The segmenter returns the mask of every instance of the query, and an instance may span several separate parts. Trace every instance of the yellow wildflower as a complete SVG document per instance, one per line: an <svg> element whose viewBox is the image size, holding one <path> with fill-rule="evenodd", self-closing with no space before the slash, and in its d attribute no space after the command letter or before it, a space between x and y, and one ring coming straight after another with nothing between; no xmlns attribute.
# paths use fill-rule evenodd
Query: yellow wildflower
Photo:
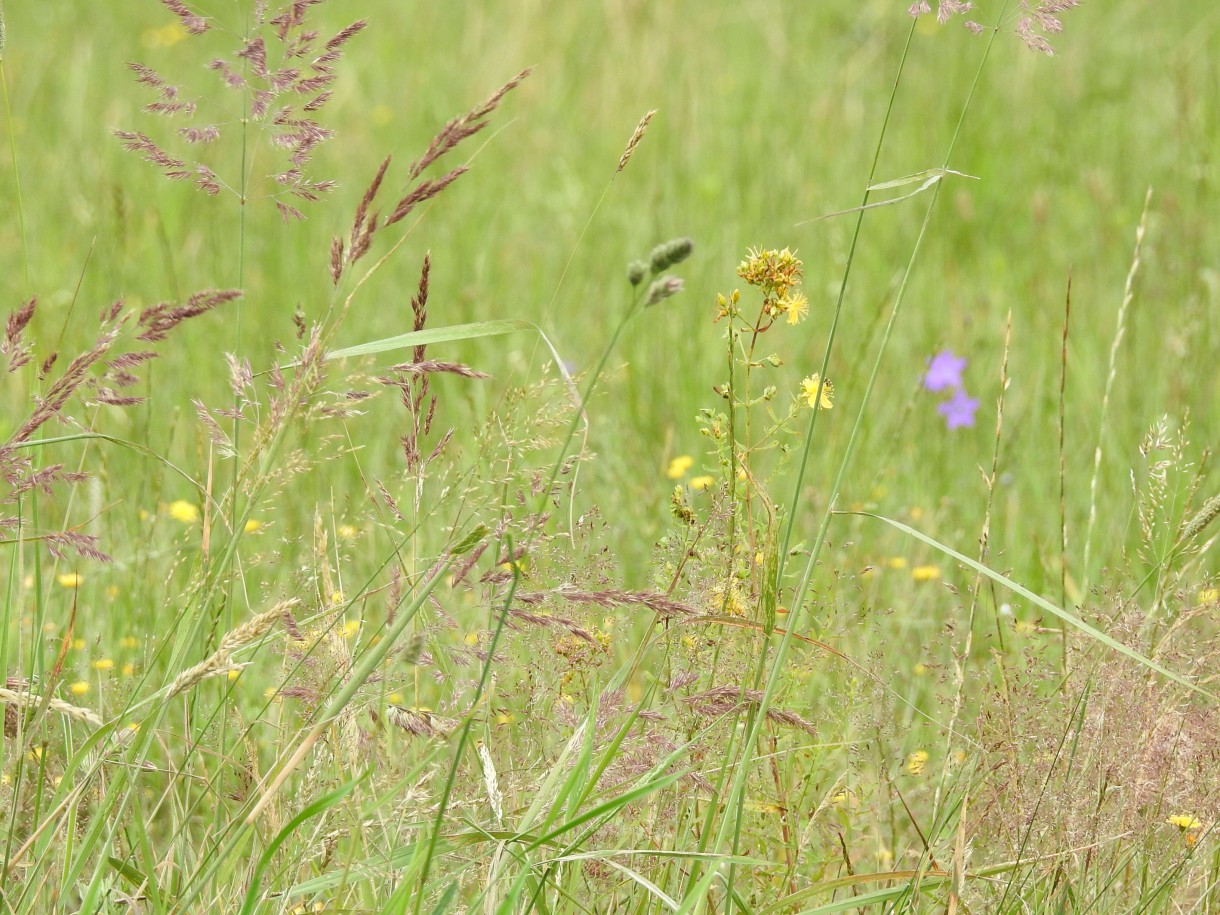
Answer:
<svg viewBox="0 0 1220 915"><path fill-rule="evenodd" d="M909 774L916 776L922 775L929 759L929 754L923 750L918 750L913 752L908 756L906 764L906 769Z"/></svg>
<svg viewBox="0 0 1220 915"><path fill-rule="evenodd" d="M886 564L889 568L897 570L905 569L908 563L906 557L892 557L886 560Z"/></svg>
<svg viewBox="0 0 1220 915"><path fill-rule="evenodd" d="M121 638L119 643L121 648L128 649L134 649L139 647L139 641L136 637L130 636L125 636Z"/></svg>
<svg viewBox="0 0 1220 915"><path fill-rule="evenodd" d="M354 525L348 524L342 524L337 527L338 538L349 541L354 540L358 534L358 530Z"/></svg>
<svg viewBox="0 0 1220 915"><path fill-rule="evenodd" d="M709 475L700 475L691 479L689 484L692 489L697 490L703 490L709 488L714 482L714 478Z"/></svg>
<svg viewBox="0 0 1220 915"><path fill-rule="evenodd" d="M802 292L794 292L779 301L780 306L786 315L787 322L791 325L796 325L803 319L809 308L808 298Z"/></svg>
<svg viewBox="0 0 1220 915"><path fill-rule="evenodd" d="M1196 830L1201 828L1201 822L1195 817L1188 815L1175 815L1168 818L1167 823L1174 825L1183 830Z"/></svg>
<svg viewBox="0 0 1220 915"><path fill-rule="evenodd" d="M244 527L244 531L247 533L252 533L258 530L263 526L263 522L259 520L251 518L246 521Z"/></svg>
<svg viewBox="0 0 1220 915"><path fill-rule="evenodd" d="M84 576L78 573L65 573L57 575L57 581L60 586L65 588L72 589L78 588L84 582Z"/></svg>
<svg viewBox="0 0 1220 915"><path fill-rule="evenodd" d="M92 661L92 667L97 670L102 671L112 670L116 663L113 660L106 658L105 658Z"/></svg>
<svg viewBox="0 0 1220 915"><path fill-rule="evenodd" d="M820 387L820 408L825 409L831 409L833 405L832 401L834 390L832 382L828 379L823 382L818 372L802 380L801 397L805 399L809 407L814 407L818 400Z"/></svg>
<svg viewBox="0 0 1220 915"><path fill-rule="evenodd" d="M750 248L747 259L740 264L737 270L738 275L750 285L761 288L766 296L773 295L781 299L785 297L789 290L800 283L803 273L803 263L787 247L781 251Z"/></svg>
<svg viewBox="0 0 1220 915"><path fill-rule="evenodd" d="M70 691L77 696L81 696L89 692L90 684L86 681L76 681L70 685Z"/></svg>
<svg viewBox="0 0 1220 915"><path fill-rule="evenodd" d="M1220 600L1220 589L1216 588L1208 588L1200 590L1198 597L1201 604L1206 604Z"/></svg>
<svg viewBox="0 0 1220 915"><path fill-rule="evenodd" d="M145 47L150 48L169 48L187 38L186 28L179 22L175 21L160 27L145 29L142 35L142 40Z"/></svg>
<svg viewBox="0 0 1220 915"><path fill-rule="evenodd" d="M121 669L121 674L125 677L130 677L134 675L135 671L135 667L133 663L128 662L123 665Z"/></svg>
<svg viewBox="0 0 1220 915"><path fill-rule="evenodd" d="M343 624L342 631L344 638L350 638L356 635L361 626L361 621L357 619L355 620L348 620Z"/></svg>
<svg viewBox="0 0 1220 915"><path fill-rule="evenodd" d="M694 459L688 455L681 455L672 459L669 463L666 473L667 477L671 479L678 479L685 475L693 465Z"/></svg>
<svg viewBox="0 0 1220 915"><path fill-rule="evenodd" d="M185 500L177 500L169 504L168 512L173 519L185 524L189 524L198 520L199 516L199 510L197 506L190 502Z"/></svg>
<svg viewBox="0 0 1220 915"><path fill-rule="evenodd" d="M936 580L941 577L941 572L938 566L932 565L921 565L912 569L911 574L913 579L917 582L927 582Z"/></svg>

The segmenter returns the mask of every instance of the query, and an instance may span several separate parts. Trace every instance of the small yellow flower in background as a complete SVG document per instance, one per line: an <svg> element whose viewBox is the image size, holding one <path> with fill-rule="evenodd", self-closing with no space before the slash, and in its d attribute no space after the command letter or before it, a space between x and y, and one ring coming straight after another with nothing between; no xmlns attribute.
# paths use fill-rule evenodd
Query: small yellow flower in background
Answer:
<svg viewBox="0 0 1220 915"><path fill-rule="evenodd" d="M190 502L185 500L176 500L168 505L168 513L174 519L182 523L189 524L198 520L199 516L199 510L197 506Z"/></svg>
<svg viewBox="0 0 1220 915"><path fill-rule="evenodd" d="M105 594L108 599L113 600L119 596L120 591L117 585L109 585L105 590Z"/></svg>
<svg viewBox="0 0 1220 915"><path fill-rule="evenodd" d="M343 591L337 590L331 594L330 598L332 605L341 605L345 603L346 599Z"/></svg>
<svg viewBox="0 0 1220 915"><path fill-rule="evenodd" d="M937 580L942 576L939 567L932 565L921 565L912 569L911 574L914 581L919 582L927 582Z"/></svg>
<svg viewBox="0 0 1220 915"><path fill-rule="evenodd" d="M57 575L56 580L61 587L72 589L78 588L84 581L84 576L78 573L65 573Z"/></svg>
<svg viewBox="0 0 1220 915"><path fill-rule="evenodd" d="M128 662L121 667L121 674L125 677L130 677L134 675L135 671L135 664Z"/></svg>
<svg viewBox="0 0 1220 915"><path fill-rule="evenodd" d="M127 730L134 732L138 732L141 726L139 722L133 722L130 722L125 726Z"/></svg>
<svg viewBox="0 0 1220 915"><path fill-rule="evenodd" d="M512 724L516 721L515 716L509 713L501 712L496 715L495 723L502 726Z"/></svg>
<svg viewBox="0 0 1220 915"><path fill-rule="evenodd" d="M709 475L700 475L691 479L689 484L692 489L697 490L704 490L710 487L714 482L714 478Z"/></svg>
<svg viewBox="0 0 1220 915"><path fill-rule="evenodd" d="M678 479L685 475L693 465L694 459L688 455L680 455L671 460L666 471L667 477L671 479Z"/></svg>
<svg viewBox="0 0 1220 915"><path fill-rule="evenodd" d="M128 649L134 649L139 647L140 642L136 637L130 636L123 636L119 642L121 648Z"/></svg>
<svg viewBox="0 0 1220 915"><path fill-rule="evenodd" d="M267 687L264 691L263 696L267 699L277 698L277 689L274 687Z"/></svg>
<svg viewBox="0 0 1220 915"><path fill-rule="evenodd" d="M927 674L928 668L926 664L920 662L913 665L912 672L917 676L923 676Z"/></svg>
<svg viewBox="0 0 1220 915"><path fill-rule="evenodd" d="M1200 604L1206 604L1220 600L1220 589L1216 588L1208 588L1200 591L1198 597Z"/></svg>
<svg viewBox="0 0 1220 915"><path fill-rule="evenodd" d="M883 847L877 850L876 856L880 865L884 867L888 867L893 864L894 859L894 855L892 851Z"/></svg>
<svg viewBox="0 0 1220 915"><path fill-rule="evenodd" d="M339 538L348 541L354 540L358 534L358 530L354 525L348 524L342 524L337 527L337 534Z"/></svg>
<svg viewBox="0 0 1220 915"><path fill-rule="evenodd" d="M802 380L801 391L801 397L807 401L807 405L812 408L818 398L818 392L820 387L820 408L825 409L831 409L833 405L832 401L834 390L832 382L828 379L823 382L818 372Z"/></svg>
<svg viewBox="0 0 1220 915"><path fill-rule="evenodd" d="M342 633L344 638L351 638L359 632L361 625L361 620L348 620L343 624Z"/></svg>
<svg viewBox="0 0 1220 915"><path fill-rule="evenodd" d="M918 506L916 506L909 509L908 516L913 521L919 521L924 516L924 509Z"/></svg>
<svg viewBox="0 0 1220 915"><path fill-rule="evenodd" d="M241 676L242 671L240 670L230 669L232 670L227 671L227 677L230 682L235 681Z"/></svg>
<svg viewBox="0 0 1220 915"><path fill-rule="evenodd" d="M171 47L185 39L187 35L186 30L181 23L176 21L160 27L147 29L142 33L142 40L145 47L154 49Z"/></svg>
<svg viewBox="0 0 1220 915"><path fill-rule="evenodd" d="M1197 830L1201 828L1202 824L1197 818L1189 815L1175 815L1168 818L1166 822L1183 830Z"/></svg>
<svg viewBox="0 0 1220 915"><path fill-rule="evenodd" d="M263 522L252 518L247 520L244 526L244 531L247 533L252 533L258 530L263 526Z"/></svg>
<svg viewBox="0 0 1220 915"><path fill-rule="evenodd" d="M902 557L891 557L884 562L889 568L897 570L905 569L908 563L906 558Z"/></svg>
<svg viewBox="0 0 1220 915"><path fill-rule="evenodd" d="M1036 631L1036 626L1032 621L1024 620L1018 620L1014 627L1015 631L1019 633L1031 633Z"/></svg>
<svg viewBox="0 0 1220 915"><path fill-rule="evenodd" d="M108 658L104 658L93 661L91 666L96 670L103 671L107 671L113 669L115 665L114 661Z"/></svg>
<svg viewBox="0 0 1220 915"><path fill-rule="evenodd" d="M81 638L76 638L72 640L71 646L73 650L83 650L86 644L85 640Z"/></svg>
<svg viewBox="0 0 1220 915"><path fill-rule="evenodd" d="M90 684L86 681L76 681L69 686L70 690L74 695L81 696L89 692L90 688Z"/></svg>
<svg viewBox="0 0 1220 915"><path fill-rule="evenodd" d="M140 509L138 512L138 519L141 521L147 521L151 517L151 513L145 509Z"/></svg>
<svg viewBox="0 0 1220 915"><path fill-rule="evenodd" d="M791 325L796 325L802 320L808 311L809 305L807 297L802 292L794 292L782 299L778 303L786 315L787 322Z"/></svg>
<svg viewBox="0 0 1220 915"><path fill-rule="evenodd" d="M908 757L906 763L906 769L909 774L916 776L922 775L929 759L929 754L923 750L918 750L911 753Z"/></svg>
<svg viewBox="0 0 1220 915"><path fill-rule="evenodd" d="M858 800L853 791L849 788L844 788L831 797L831 803L835 806L841 808L855 808L858 804Z"/></svg>
<svg viewBox="0 0 1220 915"><path fill-rule="evenodd" d="M464 640L465 645L473 647L478 645L480 640L480 636L478 632L470 632L465 635Z"/></svg>

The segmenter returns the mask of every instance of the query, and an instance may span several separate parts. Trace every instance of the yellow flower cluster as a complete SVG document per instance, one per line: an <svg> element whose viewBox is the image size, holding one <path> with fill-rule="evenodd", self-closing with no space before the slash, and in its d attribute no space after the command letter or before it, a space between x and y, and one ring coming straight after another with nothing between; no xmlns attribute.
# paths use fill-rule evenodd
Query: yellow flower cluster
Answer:
<svg viewBox="0 0 1220 915"><path fill-rule="evenodd" d="M738 267L737 274L749 284L761 289L764 295L764 310L772 319L784 315L788 323L794 325L800 322L808 312L809 304L807 297L797 289L803 276L803 263L787 247L781 251L751 248L748 252L748 257Z"/></svg>

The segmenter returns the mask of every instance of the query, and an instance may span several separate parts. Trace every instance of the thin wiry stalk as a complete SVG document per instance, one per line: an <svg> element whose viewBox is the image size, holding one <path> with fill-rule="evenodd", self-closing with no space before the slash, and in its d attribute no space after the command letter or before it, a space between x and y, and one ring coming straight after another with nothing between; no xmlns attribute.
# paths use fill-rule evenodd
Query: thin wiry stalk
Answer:
<svg viewBox="0 0 1220 915"><path fill-rule="evenodd" d="M488 652L470 708L464 718L447 777L438 803L436 816L429 836L420 871L414 909L416 915L421 911L426 892L427 880L448 810L448 806L474 721L476 711L480 706L490 680L496 649L503 632L520 578L520 568L513 562L512 579L488 647ZM506 539L504 547L506 554L512 555L512 539Z"/></svg>
<svg viewBox="0 0 1220 915"><path fill-rule="evenodd" d="M933 803L933 819L939 814L943 790L949 779L952 744L956 734L956 725L965 702L966 671L972 652L974 627L980 589L983 583L982 573L976 573L971 592L971 599L965 629L965 641L960 655L955 659L954 672L956 688L941 776L936 788ZM1012 316L1010 311L1007 319L1001 368L993 456L990 472L986 478L987 496L979 545L978 562L985 565L989 557L990 530L1002 437L1004 409L1009 382L1008 369L1012 327Z"/></svg>
<svg viewBox="0 0 1220 915"><path fill-rule="evenodd" d="M1117 373L1117 356L1125 333L1128 311L1134 296L1134 282L1141 263L1141 251L1152 194L1150 186L1146 192L1143 209L1137 229L1132 262L1125 282L1123 299L1119 307L1115 334L1110 349L1108 373L1103 394L1097 444L1095 448L1093 470L1090 486L1090 503L1081 573L1082 577L1081 592L1087 593L1091 575L1091 555L1093 534L1097 516L1098 487L1105 435L1107 431L1108 405Z"/></svg>
<svg viewBox="0 0 1220 915"><path fill-rule="evenodd" d="M744 742L742 760L747 761L757 743L767 711L779 687L794 631L801 628L804 605L843 483L852 460L870 398L890 339L934 212L942 182L933 187L924 218L903 274L854 425L833 483L826 508L793 600L792 621L775 650L761 703ZM993 30L985 47L945 155L943 168L948 168L998 32L998 28ZM781 551L777 582L782 581L788 544L799 503L800 486L812 447L812 437L819 410L814 410L810 418L800 470L796 481L789 525ZM740 807L750 769L750 765L741 765L736 773L727 803L730 808ZM740 808L736 816L722 822L716 838L716 847L723 847L733 820L740 818ZM899 79L916 28L913 21L904 49L899 69ZM828 366L833 338L828 341L823 361L823 378ZM832 327L839 321L844 282ZM898 84L896 78L891 97L891 108ZM1001 8L998 21L1002 21L1005 10Z"/></svg>
<svg viewBox="0 0 1220 915"><path fill-rule="evenodd" d="M1071 301L1071 278L1069 273L1065 298L1065 308L1061 344L1060 377L1058 411L1059 488L1060 536L1060 605L1066 608L1068 604L1067 589L1068 561L1067 545L1066 484L1066 457L1065 438L1066 430L1065 411L1068 343ZM1062 638L1062 666L1061 673L1066 687L1069 671L1069 649L1067 627L1061 628Z"/></svg>

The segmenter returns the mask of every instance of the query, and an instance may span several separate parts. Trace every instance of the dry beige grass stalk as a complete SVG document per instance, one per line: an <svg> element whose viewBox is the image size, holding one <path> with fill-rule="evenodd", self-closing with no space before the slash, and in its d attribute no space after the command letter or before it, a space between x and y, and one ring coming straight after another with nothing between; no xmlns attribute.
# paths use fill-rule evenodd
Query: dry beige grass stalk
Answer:
<svg viewBox="0 0 1220 915"><path fill-rule="evenodd" d="M0 704L9 704L17 707L30 708L39 708L45 702L48 709L64 716L87 723L95 727L101 727L102 721L100 717L90 709L72 705L59 699L53 698L47 700L33 693L15 691L5 688L0 688Z"/></svg>
<svg viewBox="0 0 1220 915"><path fill-rule="evenodd" d="M624 170L642 139L650 122L657 112L657 109L651 109L641 118L627 144L616 169L616 175Z"/></svg>
<svg viewBox="0 0 1220 915"><path fill-rule="evenodd" d="M300 602L294 599L278 603L225 635L216 651L203 661L179 674L171 684L166 698L170 698L192 687L205 679L236 670L240 671L245 665L232 661L232 652L263 637L271 628L292 607Z"/></svg>

